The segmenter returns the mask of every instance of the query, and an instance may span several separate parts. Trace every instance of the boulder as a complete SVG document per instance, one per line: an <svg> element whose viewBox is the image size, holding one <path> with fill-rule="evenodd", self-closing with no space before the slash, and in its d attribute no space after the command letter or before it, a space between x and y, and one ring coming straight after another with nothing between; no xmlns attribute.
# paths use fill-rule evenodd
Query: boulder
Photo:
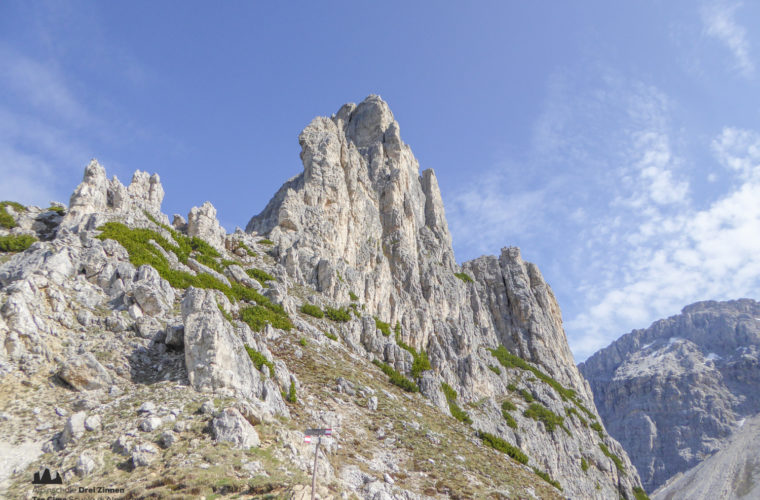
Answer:
<svg viewBox="0 0 760 500"><path fill-rule="evenodd" d="M258 447L260 443L259 436L255 429L243 416L239 411L234 408L226 408L212 421L212 433L216 442L231 442L235 447L245 449L252 447Z"/></svg>

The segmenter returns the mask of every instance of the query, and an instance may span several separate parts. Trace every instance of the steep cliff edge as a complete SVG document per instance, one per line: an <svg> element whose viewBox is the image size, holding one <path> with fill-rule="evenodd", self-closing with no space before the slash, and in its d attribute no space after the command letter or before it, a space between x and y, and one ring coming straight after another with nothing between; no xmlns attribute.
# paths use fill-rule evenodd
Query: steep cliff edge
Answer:
<svg viewBox="0 0 760 500"><path fill-rule="evenodd" d="M676 473L687 471L722 448L744 419L760 413L760 304L749 298L725 302L701 302L685 307L680 314L654 323L646 330L635 330L595 354L579 366L593 389L597 407L611 435L618 439L631 456L648 491L654 490Z"/></svg>
<svg viewBox="0 0 760 500"><path fill-rule="evenodd" d="M428 355L432 370L421 373L420 390L446 412L449 403L440 388L443 382L454 388L462 401L478 404L470 413L475 427L494 433L523 449L537 465L562 483L568 494L586 498L610 496L611 489L629 496L639 480L620 446L601 432L591 430L596 415L590 389L575 366L563 329L559 306L536 266L523 261L517 248L505 248L499 257L483 257L457 267L438 184L431 168L419 174L419 164L400 136L400 129L385 101L372 95L358 105L346 104L331 118L318 117L299 135L304 172L286 182L260 215L254 216L246 227L249 232L266 235L274 244L272 253L295 282L313 287L330 299L329 307L351 306L398 330L394 338L371 321L352 321L344 327L346 337L355 348L391 364L402 373L411 374L415 357L403 348L404 343ZM565 420L565 432L553 432L526 414L532 403ZM526 364L501 366L491 351L501 346L542 375L535 377ZM508 426L499 408L505 400L516 402L516 427ZM593 462L597 479L580 467ZM520 391L532 392L528 402L519 397Z"/></svg>
<svg viewBox="0 0 760 500"><path fill-rule="evenodd" d="M334 435L320 450L318 498L471 498L641 498L640 481L623 448L605 432L584 379L573 364L555 298L535 265L523 261L517 248L504 248L499 257L483 257L457 266L435 175L419 168L385 102L372 95L359 105L345 105L333 118L317 118L300 135L304 173L288 181L244 232L225 233L210 202L170 219L160 211L164 192L159 178L139 171L126 188L93 160L66 208L7 207L14 227L0 230L14 244L0 254L0 431L9 438L0 447L13 461L0 465L0 486L11 496L29 496L33 490L28 478L46 466L61 473L65 484L89 487L107 483L124 487L127 497L267 495L305 499L314 446L303 441L304 428L331 427Z"/></svg>

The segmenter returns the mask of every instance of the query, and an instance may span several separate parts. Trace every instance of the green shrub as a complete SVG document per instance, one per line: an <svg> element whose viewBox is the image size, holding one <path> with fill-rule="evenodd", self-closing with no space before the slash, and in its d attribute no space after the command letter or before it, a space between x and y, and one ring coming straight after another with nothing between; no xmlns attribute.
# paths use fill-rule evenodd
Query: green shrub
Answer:
<svg viewBox="0 0 760 500"><path fill-rule="evenodd" d="M534 399L532 395L529 391L525 389L521 389L520 392L521 395L526 402L530 403L534 401Z"/></svg>
<svg viewBox="0 0 760 500"><path fill-rule="evenodd" d="M377 329L381 331L384 336L390 336L390 325L387 323L380 320L379 319L379 318L375 316L374 318L375 324Z"/></svg>
<svg viewBox="0 0 760 500"><path fill-rule="evenodd" d="M513 411L517 409L516 405L510 401L509 400L505 400L501 405L501 409L504 411Z"/></svg>
<svg viewBox="0 0 760 500"><path fill-rule="evenodd" d="M274 245L274 242L267 238L265 238L258 241L259 244L268 245Z"/></svg>
<svg viewBox="0 0 760 500"><path fill-rule="evenodd" d="M564 387L554 379L547 375L537 368L531 365L523 359L509 352L505 346L501 345L496 349L489 349L492 355L506 368L516 367L533 373L538 378L554 388L563 400L570 399L575 401L576 397L576 391Z"/></svg>
<svg viewBox="0 0 760 500"><path fill-rule="evenodd" d="M600 423L598 422L593 422L590 424L590 428L595 431L596 431L600 438L600 439L604 439L604 431Z"/></svg>
<svg viewBox="0 0 760 500"><path fill-rule="evenodd" d="M14 235L0 236L0 252L21 252L27 249L37 240L34 236L24 234L20 235Z"/></svg>
<svg viewBox="0 0 760 500"><path fill-rule="evenodd" d="M390 382L408 392L419 392L418 386L413 382L401 374L392 367L377 360L373 360L373 364L379 367L389 378Z"/></svg>
<svg viewBox="0 0 760 500"><path fill-rule="evenodd" d="M254 268L250 269L246 269L246 273L252 278L257 280L260 283L265 286L267 281L275 281L275 278L266 272L259 269Z"/></svg>
<svg viewBox="0 0 760 500"><path fill-rule="evenodd" d="M239 262L235 261L236 260L222 259L221 262L221 266L224 268L226 268L232 265L239 265Z"/></svg>
<svg viewBox="0 0 760 500"><path fill-rule="evenodd" d="M65 213L65 208L61 206L57 205L52 205L45 210L47 211L51 211L55 212L60 215L64 215Z"/></svg>
<svg viewBox="0 0 760 500"><path fill-rule="evenodd" d="M253 331L262 331L268 322L272 327L288 331L293 327L292 323L287 315L279 314L271 309L261 305L256 305L247 307L241 308L239 312L240 319L249 325Z"/></svg>
<svg viewBox="0 0 760 500"><path fill-rule="evenodd" d="M359 297L352 291L349 291L349 296L351 301L357 301Z"/></svg>
<svg viewBox="0 0 760 500"><path fill-rule="evenodd" d="M13 216L8 213L6 209L7 206L11 206L17 213L26 211L26 207L17 202L7 201L2 201L0 204L0 227L11 229L17 226L17 224Z"/></svg>
<svg viewBox="0 0 760 500"><path fill-rule="evenodd" d="M347 309L343 307L336 309L331 307L327 307L324 312L329 319L333 321L340 322L346 322L350 321L351 317L350 313Z"/></svg>
<svg viewBox="0 0 760 500"><path fill-rule="evenodd" d="M507 385L508 390L512 391L513 392L517 392L518 390L517 386L513 383L511 383Z"/></svg>
<svg viewBox="0 0 760 500"><path fill-rule="evenodd" d="M488 365L488 368L493 372L498 375L502 374L501 373L501 371L499 367L492 365Z"/></svg>
<svg viewBox="0 0 760 500"><path fill-rule="evenodd" d="M549 474L534 467L532 469L534 473L553 486L562 492L562 487L558 481L552 479Z"/></svg>
<svg viewBox="0 0 760 500"><path fill-rule="evenodd" d="M451 415L458 420L469 425L472 421L468 414L459 407L456 402L458 394L451 386L444 382L441 385L442 390L447 400Z"/></svg>
<svg viewBox="0 0 760 500"><path fill-rule="evenodd" d="M520 449L510 444L504 440L492 434L486 432L478 431L478 437L482 440L484 444L496 450L506 454L520 463L527 464L529 459Z"/></svg>
<svg viewBox="0 0 760 500"><path fill-rule="evenodd" d="M325 331L325 336L330 339L334 341L338 341L338 337L336 335L326 332Z"/></svg>
<svg viewBox="0 0 760 500"><path fill-rule="evenodd" d="M649 500L649 498L645 491L640 487L634 487L633 490L635 500Z"/></svg>
<svg viewBox="0 0 760 500"><path fill-rule="evenodd" d="M582 457L581 462L581 467L584 472L587 472L589 465L587 461L586 461L584 457Z"/></svg>
<svg viewBox="0 0 760 500"><path fill-rule="evenodd" d="M588 421L582 417L575 407L565 408L566 415L569 417L574 414L578 419L582 425L584 427L588 427Z"/></svg>
<svg viewBox="0 0 760 500"><path fill-rule="evenodd" d="M461 280L466 283L472 283L473 279L468 275L466 273L462 272L463 273L455 273L454 275Z"/></svg>
<svg viewBox="0 0 760 500"><path fill-rule="evenodd" d="M412 350L413 358L411 373L414 378L418 378L423 371L429 370L432 368L426 353L424 350L417 354L416 351Z"/></svg>
<svg viewBox="0 0 760 500"><path fill-rule="evenodd" d="M295 383L292 379L290 385L286 398L287 401L293 404L297 403L297 399Z"/></svg>
<svg viewBox="0 0 760 500"><path fill-rule="evenodd" d="M518 425L516 421L512 415L505 411L502 411L502 414L508 426L514 429L517 429Z"/></svg>
<svg viewBox="0 0 760 500"><path fill-rule="evenodd" d="M228 312L226 311L222 305L217 303L218 308L222 314L225 319L232 324L233 324L234 319L232 315Z"/></svg>
<svg viewBox="0 0 760 500"><path fill-rule="evenodd" d="M621 472L625 472L625 469L621 459L616 454L612 453L604 443L599 443L600 448L605 455L613 461L617 469Z"/></svg>
<svg viewBox="0 0 760 500"><path fill-rule="evenodd" d="M246 344L245 346L244 346L250 358L257 370L261 370L261 366L267 366L269 370L270 376L274 377L275 371L274 364L266 359L266 357Z"/></svg>
<svg viewBox="0 0 760 500"><path fill-rule="evenodd" d="M394 333L397 343L401 341L402 328L400 323L398 320L396 324L394 327Z"/></svg>
<svg viewBox="0 0 760 500"><path fill-rule="evenodd" d="M300 338L299 343L302 347L306 347L307 345L307 341L304 337Z"/></svg>
<svg viewBox="0 0 760 500"><path fill-rule="evenodd" d="M305 314L309 315L316 318L324 318L324 313L318 306L306 303L302 305L300 310Z"/></svg>
<svg viewBox="0 0 760 500"><path fill-rule="evenodd" d="M552 432L559 426L566 430L569 433L565 428L563 422L565 417L558 415L542 405L538 403L534 403L529 406L529 408L523 412L523 415L534 420L543 422L547 431Z"/></svg>
<svg viewBox="0 0 760 500"><path fill-rule="evenodd" d="M245 250L248 255L252 257L256 257L258 255L249 248L246 244L241 241L237 241L237 248L241 248Z"/></svg>

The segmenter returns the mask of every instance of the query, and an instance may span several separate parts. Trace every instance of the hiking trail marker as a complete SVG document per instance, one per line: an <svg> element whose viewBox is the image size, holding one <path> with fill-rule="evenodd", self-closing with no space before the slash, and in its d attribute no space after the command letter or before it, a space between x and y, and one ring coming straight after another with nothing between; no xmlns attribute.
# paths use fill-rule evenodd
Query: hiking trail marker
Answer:
<svg viewBox="0 0 760 500"><path fill-rule="evenodd" d="M332 429L322 428L314 428L304 430L304 443L311 443L313 435L318 437L315 452L315 456L312 477L311 500L315 500L316 475L318 454L322 436L332 437Z"/></svg>

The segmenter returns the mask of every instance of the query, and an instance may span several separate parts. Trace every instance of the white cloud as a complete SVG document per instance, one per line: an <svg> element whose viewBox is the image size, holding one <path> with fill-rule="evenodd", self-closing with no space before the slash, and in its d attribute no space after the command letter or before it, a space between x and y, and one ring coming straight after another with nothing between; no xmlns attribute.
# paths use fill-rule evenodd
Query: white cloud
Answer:
<svg viewBox="0 0 760 500"><path fill-rule="evenodd" d="M581 333L574 343L576 355L584 357L607 344L622 332L611 330L608 326L626 324L644 328L653 319L676 313L686 304L704 299L729 299L755 295L760 291L760 212L760 133L726 127L712 143L716 159L740 180L739 184L705 209L699 210L691 209L669 215L655 215L631 232L636 251L627 251L622 280L601 295L588 310L568 321L568 329Z"/></svg>
<svg viewBox="0 0 760 500"><path fill-rule="evenodd" d="M729 4L721 0L708 5L704 5L701 10L701 15L705 31L708 35L722 42L731 52L734 58L736 70L745 76L753 75L755 67L750 54L750 46L745 28L734 21L734 13L741 4Z"/></svg>

